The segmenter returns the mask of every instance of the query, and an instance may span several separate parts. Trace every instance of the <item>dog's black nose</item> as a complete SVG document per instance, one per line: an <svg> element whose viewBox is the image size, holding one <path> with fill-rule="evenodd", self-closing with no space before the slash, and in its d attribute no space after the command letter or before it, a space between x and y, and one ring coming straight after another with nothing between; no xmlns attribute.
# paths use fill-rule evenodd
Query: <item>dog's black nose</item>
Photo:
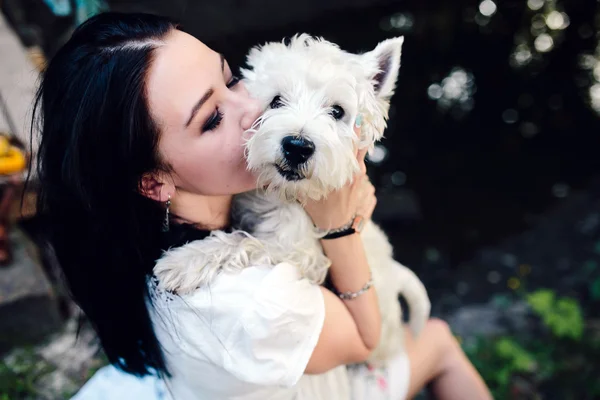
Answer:
<svg viewBox="0 0 600 400"><path fill-rule="evenodd" d="M311 157L315 150L315 146L313 142L305 138L297 136L287 136L282 139L282 144L283 154L290 167L294 168L306 162Z"/></svg>

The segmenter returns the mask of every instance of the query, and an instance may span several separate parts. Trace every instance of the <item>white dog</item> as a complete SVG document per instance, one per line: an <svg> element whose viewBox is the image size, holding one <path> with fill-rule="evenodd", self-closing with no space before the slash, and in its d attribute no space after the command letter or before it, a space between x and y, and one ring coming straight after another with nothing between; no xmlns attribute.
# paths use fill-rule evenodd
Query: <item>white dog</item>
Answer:
<svg viewBox="0 0 600 400"><path fill-rule="evenodd" d="M205 284L221 270L237 270L254 263L268 261L272 263L288 262L298 267L304 277L317 284L323 283L330 265L320 246L319 239L324 234L316 229L300 203L308 198L318 199L346 184L359 169L353 149L357 145L362 148L372 145L382 137L387 118L390 98L393 94L399 69L402 38L390 39L379 44L373 51L360 55L346 53L333 43L306 35L298 35L286 43L271 43L252 49L248 56L249 69L243 71L244 81L251 95L263 103L266 110L250 132L246 151L249 168L256 172L261 190L238 196L234 200L234 220L236 227L251 234L218 232L206 239L175 249L169 257L163 257L154 269L162 288L185 293ZM382 319L382 334L379 347L371 355L370 362L383 361L402 350L404 341L399 294L404 296L410 308L410 326L415 335L420 332L429 316L430 304L425 288L414 273L393 259L392 247L384 233L369 220L361 233L379 300ZM359 114L363 122L360 140L352 128Z"/></svg>
<svg viewBox="0 0 600 400"><path fill-rule="evenodd" d="M373 51L360 55L346 53L332 43L305 35L298 35L288 43L272 43L252 49L248 56L249 69L243 71L244 82L251 95L261 101L267 110L259 120L247 144L248 166L259 176L259 187L267 189L239 196L234 201L234 219L238 221L239 227L265 243L276 262L287 261L299 267L305 277L319 284L324 281L330 262L323 255L318 232L299 203L308 198L318 199L347 183L359 167L352 148L371 146L382 137L386 122L390 98L393 94L399 69L402 38L390 39L379 44ZM401 349L403 342L401 312L398 296L402 293L410 307L410 326L416 335L420 332L429 316L430 304L425 288L414 273L393 259L391 246L384 233L369 220L361 233L379 298L383 325L381 344L372 355L372 361L383 360ZM363 119L362 136L358 144L353 128L356 117Z"/></svg>

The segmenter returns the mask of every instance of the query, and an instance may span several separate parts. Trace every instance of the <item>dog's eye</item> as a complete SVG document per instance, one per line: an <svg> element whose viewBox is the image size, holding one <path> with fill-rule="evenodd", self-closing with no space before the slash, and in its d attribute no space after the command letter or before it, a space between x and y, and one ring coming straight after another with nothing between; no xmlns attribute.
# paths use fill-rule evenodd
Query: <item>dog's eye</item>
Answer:
<svg viewBox="0 0 600 400"><path fill-rule="evenodd" d="M335 106L332 106L330 111L330 115L337 120L338 120L342 119L345 114L344 110L341 106L337 105L333 105Z"/></svg>
<svg viewBox="0 0 600 400"><path fill-rule="evenodd" d="M273 109L279 108L283 106L284 105L282 101L281 96L278 95L274 97L270 104L270 108Z"/></svg>

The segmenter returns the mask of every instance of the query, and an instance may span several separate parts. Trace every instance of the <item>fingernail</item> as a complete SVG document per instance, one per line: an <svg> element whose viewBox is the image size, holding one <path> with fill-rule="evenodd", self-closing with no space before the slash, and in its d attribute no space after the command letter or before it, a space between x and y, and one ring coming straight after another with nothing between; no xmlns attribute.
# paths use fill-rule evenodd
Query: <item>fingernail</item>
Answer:
<svg viewBox="0 0 600 400"><path fill-rule="evenodd" d="M363 118L362 114L358 114L355 121L355 125L358 129L359 128L362 126Z"/></svg>

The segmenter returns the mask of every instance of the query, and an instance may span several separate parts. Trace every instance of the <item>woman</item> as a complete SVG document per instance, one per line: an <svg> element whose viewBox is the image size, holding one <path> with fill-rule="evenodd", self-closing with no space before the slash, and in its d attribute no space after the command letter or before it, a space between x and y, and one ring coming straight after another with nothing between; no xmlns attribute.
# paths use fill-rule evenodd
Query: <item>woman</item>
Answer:
<svg viewBox="0 0 600 400"><path fill-rule="evenodd" d="M408 352L380 371L362 367L350 369L350 395L345 365L363 363L378 342L380 320L374 290L368 289L369 271L359 234L351 234L321 243L332 263L331 280L337 291L358 293L355 299L343 300L332 292L300 279L291 265L257 265L236 273L221 272L208 287L201 287L191 295L182 296L161 292L151 274L156 261L193 239L204 239L212 231L228 229L232 195L253 189L257 180L246 168L243 151L244 134L262 112L230 68L224 58L164 18L152 15L107 13L95 17L82 24L49 64L41 85L36 106L41 118L41 140L38 161L40 186L39 211L47 221L47 237L74 298L92 322L110 361L125 371L140 376L155 372L166 378L174 399L225 399L360 398L411 397L430 381L439 399L488 399L490 394L442 321L432 319L417 342L408 337ZM364 152L356 155L363 170L352 183L322 201L309 203L305 208L318 227L344 226L358 210L369 217L375 202L373 191L358 190L365 184ZM376 372L389 374L387 382L370 379Z"/></svg>

